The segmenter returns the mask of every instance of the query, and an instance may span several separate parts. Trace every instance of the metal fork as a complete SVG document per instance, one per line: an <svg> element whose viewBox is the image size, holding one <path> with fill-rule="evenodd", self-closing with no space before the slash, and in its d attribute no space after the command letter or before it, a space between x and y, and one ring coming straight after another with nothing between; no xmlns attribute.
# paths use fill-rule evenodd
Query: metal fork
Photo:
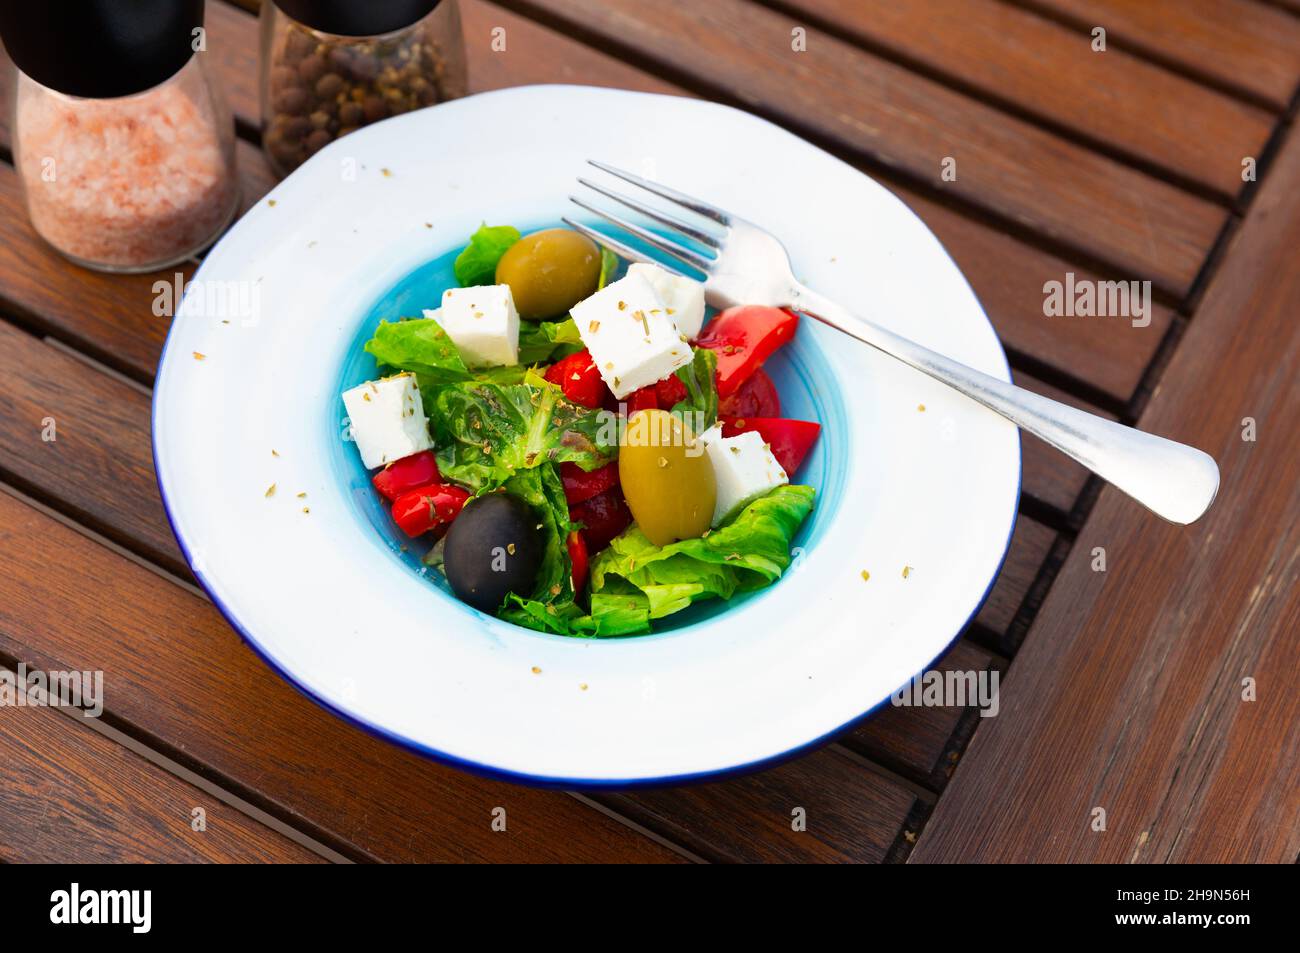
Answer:
<svg viewBox="0 0 1300 953"><path fill-rule="evenodd" d="M628 232L678 262L705 275L706 301L716 308L758 303L802 312L941 381L1054 446L1167 520L1181 524L1191 523L1205 513L1216 495L1220 475L1214 459L1200 450L1089 414L997 379L930 350L866 320L796 281L786 250L776 237L746 220L676 190L591 159L590 164L714 223L700 228L674 215L580 177L579 183L710 250L711 255L702 254L573 196L573 203ZM567 217L566 224L626 259L665 266L628 245Z"/></svg>

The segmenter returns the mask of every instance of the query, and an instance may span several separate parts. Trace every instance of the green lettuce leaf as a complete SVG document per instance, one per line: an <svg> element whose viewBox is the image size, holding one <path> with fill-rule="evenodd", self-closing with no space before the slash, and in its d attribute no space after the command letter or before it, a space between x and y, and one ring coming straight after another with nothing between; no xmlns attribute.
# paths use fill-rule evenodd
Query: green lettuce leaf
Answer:
<svg viewBox="0 0 1300 953"><path fill-rule="evenodd" d="M526 371L522 383L501 383L479 380L447 385L431 390L425 409L431 422L439 467L444 477L482 492L500 485L517 472L548 463L573 462L589 470L610 462L617 455L617 431L612 415L573 404L565 399L560 389L535 372Z"/></svg>
<svg viewBox="0 0 1300 953"><path fill-rule="evenodd" d="M546 604L567 599L571 603L574 597L571 574L572 570L567 551L566 540L570 527L567 502L558 469L554 464L547 464L518 472L505 481L504 489L530 505L538 515L545 539L542 562L532 599Z"/></svg>
<svg viewBox="0 0 1300 953"><path fill-rule="evenodd" d="M454 274L461 287L495 284L495 270L500 259L511 246L521 238L519 230L512 226L488 226L484 223L475 232L466 248L459 254L454 263Z"/></svg>
<svg viewBox="0 0 1300 953"><path fill-rule="evenodd" d="M571 317L560 321L521 321L518 346L520 364L524 365L553 362L584 349L575 323Z"/></svg>
<svg viewBox="0 0 1300 953"><path fill-rule="evenodd" d="M715 352L707 348L695 348L692 363L677 369L676 375L687 387L687 397L673 406L670 411L687 423L697 436L717 421L718 397L715 381L717 357Z"/></svg>
<svg viewBox="0 0 1300 953"><path fill-rule="evenodd" d="M592 612L586 613L572 600L547 603L534 599L525 599L511 595L499 616L507 621L535 630L573 637L611 637L644 633L649 630L643 598L639 595L611 595L598 594L591 596Z"/></svg>
<svg viewBox="0 0 1300 953"><path fill-rule="evenodd" d="M813 508L815 492L811 486L779 486L743 509L731 522L702 537L655 547L635 525L613 540L609 547L595 557L590 568L592 593L627 593L629 585L643 596L647 621L676 612L705 597L729 598L736 593L765 587L778 579L790 563L790 544L794 535Z"/></svg>
<svg viewBox="0 0 1300 953"><path fill-rule="evenodd" d="M415 372L425 382L434 385L468 380L472 376L451 339L434 319L420 318L381 323L364 347L381 365L400 370Z"/></svg>
<svg viewBox="0 0 1300 953"><path fill-rule="evenodd" d="M765 587L778 579L791 563L790 542L813 507L815 491L809 486L782 486L750 504L733 521L703 537L656 548L634 524L592 560L590 610L587 614L570 598L543 599L511 597L501 615L517 624L563 635L605 637L649 632L651 620L673 614L700 600L713 597L730 598L733 594Z"/></svg>
<svg viewBox="0 0 1300 953"><path fill-rule="evenodd" d="M601 266L598 280L597 291L602 289L613 280L619 264L619 258L606 247L601 246L600 253Z"/></svg>

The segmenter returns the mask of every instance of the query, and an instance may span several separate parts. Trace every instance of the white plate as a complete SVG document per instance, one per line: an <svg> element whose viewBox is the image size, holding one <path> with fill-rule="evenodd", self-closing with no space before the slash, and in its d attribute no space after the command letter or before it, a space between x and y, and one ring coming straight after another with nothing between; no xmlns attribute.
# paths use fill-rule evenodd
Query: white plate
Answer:
<svg viewBox="0 0 1300 953"><path fill-rule="evenodd" d="M392 290L415 269L458 250L481 220L525 226L558 222L589 156L644 173L731 210L781 235L806 283L898 332L1004 380L1010 378L1002 349L975 296L938 241L909 209L871 178L775 126L731 108L692 100L582 87L543 85L480 95L372 125L324 149L249 212L205 259L170 331L156 383L153 420L156 465L165 505L196 576L235 628L286 678L331 710L399 743L463 767L530 783L583 786L661 783L751 768L797 753L862 717L944 651L980 606L1006 552L1019 493L1019 442L1015 426L896 362L804 318L794 346L772 363L789 414L818 416L825 428L815 457L798 475L820 493L792 571L770 589L657 635L615 640L568 639L519 629L469 609L416 572L416 562L380 524L353 447L341 441L339 384L355 373L365 324L387 308L415 315L422 304Z"/></svg>

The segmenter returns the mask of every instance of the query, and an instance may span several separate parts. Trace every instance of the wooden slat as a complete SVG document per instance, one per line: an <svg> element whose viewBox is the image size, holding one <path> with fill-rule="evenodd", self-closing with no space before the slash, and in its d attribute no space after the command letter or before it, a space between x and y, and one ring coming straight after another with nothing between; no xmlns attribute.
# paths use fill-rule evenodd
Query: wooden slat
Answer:
<svg viewBox="0 0 1300 953"><path fill-rule="evenodd" d="M15 172L9 166L0 166L0 275L0 303L8 313L21 315L29 324L79 346L108 365L142 380L151 380L170 321L152 314L153 285L156 280L172 280L173 272L151 275L114 276L75 267L37 237L28 219ZM194 269L189 265L175 269L188 277Z"/></svg>
<svg viewBox="0 0 1300 953"><path fill-rule="evenodd" d="M175 573L188 574L158 497L149 438L149 398L143 393L0 321L0 392L4 393L5 413L0 419L0 474L31 494L57 502L69 514Z"/></svg>
<svg viewBox="0 0 1300 953"><path fill-rule="evenodd" d="M984 605L976 616L977 622L996 633L1005 635L1039 572L1056 538L1054 531L1022 513L1017 520L1006 561Z"/></svg>
<svg viewBox="0 0 1300 953"><path fill-rule="evenodd" d="M10 313L22 316L28 324L79 347L105 363L141 381L151 381L171 319L153 314L156 281L174 284L178 272L187 282L195 269L190 262L147 275L108 275L72 265L37 236L28 219L16 173L10 166L0 164L0 272L7 276L0 286L0 304ZM274 183L261 151L241 141L238 146L243 209L257 201Z"/></svg>
<svg viewBox="0 0 1300 953"><path fill-rule="evenodd" d="M1300 846L1300 645L1300 445L1295 422L1300 418L1300 271L1294 266L1300 242L1300 133L1292 129L1140 421L1145 428L1207 449L1219 462L1223 483L1208 515L1189 528L1163 523L1111 488L1104 489L1004 684L1002 714L980 730L911 857L939 861L1295 862ZM1092 831L1092 810L1106 809L1106 832ZM1092 569L1094 547L1105 547L1107 571ZM1246 416L1258 427L1254 442L1242 439ZM1255 699L1242 698L1246 679L1254 681Z"/></svg>
<svg viewBox="0 0 1300 953"><path fill-rule="evenodd" d="M321 862L318 855L159 768L130 750L51 708L0 706L0 761L4 766L4 783L0 785L0 861L8 863L155 863L159 862L296 863ZM205 831L192 830L192 812L197 808L204 810Z"/></svg>
<svg viewBox="0 0 1300 953"><path fill-rule="evenodd" d="M601 795L600 800L652 829L686 845L706 859L717 862L880 862L893 844L914 804L914 797L901 786L866 769L844 751L832 746L763 772L731 781L645 791L632 795ZM807 829L798 831L793 828L797 809L803 809Z"/></svg>
<svg viewBox="0 0 1300 953"><path fill-rule="evenodd" d="M1275 120L1269 112L1220 93L1119 49L1094 52L1090 35L997 0L793 0L791 7L853 39L890 52L979 95L1006 104L1054 127L1068 129L1096 143L1232 198L1242 190L1241 157L1260 154Z"/></svg>
<svg viewBox="0 0 1300 953"><path fill-rule="evenodd" d="M1028 244L950 208L914 190L891 186L940 238L969 281L1006 346L1082 379L1125 404L1131 397L1173 318L1170 309L1153 301L1149 326L1134 327L1131 320L1120 317L1046 317L1044 285L1050 281L1065 282L1067 274L1073 273L1077 282L1136 277L1130 273L1105 276Z"/></svg>
<svg viewBox="0 0 1300 953"><path fill-rule="evenodd" d="M245 211L260 200L276 183L276 179L261 149L245 140L240 139L236 144L238 171L241 189L241 211Z"/></svg>
<svg viewBox="0 0 1300 953"><path fill-rule="evenodd" d="M669 861L681 859L666 848L565 795L474 778L409 753L345 723L301 696L244 646L209 602L96 544L5 493L0 493L0 651L37 669L104 670L106 710L146 734L155 747L195 762L194 768L265 802L312 832L377 860L538 860ZM507 832L491 830L494 807L507 809Z"/></svg>
<svg viewBox="0 0 1300 953"><path fill-rule="evenodd" d="M939 790L945 783L955 761L955 754L963 744L965 733L960 727L972 712L968 708L946 707L896 706L886 703L881 710L839 739L841 744L932 790ZM988 670L995 665L989 653L963 638L929 669L941 672L978 672Z"/></svg>
<svg viewBox="0 0 1300 953"><path fill-rule="evenodd" d="M1096 25L1106 28L1109 40L1118 45L1256 97L1279 110L1286 109L1300 82L1300 20L1256 0L1028 0L1020 0L1036 8L1063 17L1088 36Z"/></svg>
<svg viewBox="0 0 1300 953"><path fill-rule="evenodd" d="M629 47L673 72L854 155L864 155L1122 269L1130 269L1179 296L1186 292L1226 220L1227 211L832 37L811 30L805 52L792 52L792 31L799 26L790 18L741 0L717 0L705 5L683 0L662 0L651 8L634 0L609 0L596 6L577 0L520 0L519 6L555 18L616 48ZM956 181L942 181L943 157L957 158Z"/></svg>
<svg viewBox="0 0 1300 953"><path fill-rule="evenodd" d="M498 6L478 0L462 0L461 7L471 91L478 92L526 84L569 83L675 94L684 92L675 85L581 44ZM507 46L505 51L493 51L490 44L491 32L496 26L506 30Z"/></svg>

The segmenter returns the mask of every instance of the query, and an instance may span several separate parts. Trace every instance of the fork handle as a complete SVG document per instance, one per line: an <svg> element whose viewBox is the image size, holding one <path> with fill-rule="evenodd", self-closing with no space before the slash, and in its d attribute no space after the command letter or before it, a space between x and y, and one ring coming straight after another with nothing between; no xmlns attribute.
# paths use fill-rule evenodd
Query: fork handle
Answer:
<svg viewBox="0 0 1300 953"><path fill-rule="evenodd" d="M1059 449L1165 519L1181 524L1189 524L1204 514L1216 496L1220 475L1214 459L1200 450L1093 415L1000 380L941 355L866 320L812 290L796 284L789 307L805 313L941 381Z"/></svg>

